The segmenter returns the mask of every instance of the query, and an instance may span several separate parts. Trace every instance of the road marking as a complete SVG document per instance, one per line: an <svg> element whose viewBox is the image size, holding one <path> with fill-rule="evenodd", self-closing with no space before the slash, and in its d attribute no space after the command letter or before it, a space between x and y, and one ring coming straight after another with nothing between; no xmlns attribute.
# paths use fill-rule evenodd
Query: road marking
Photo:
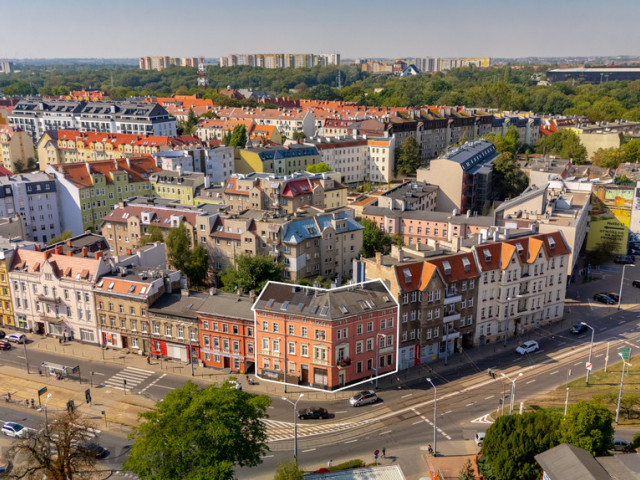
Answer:
<svg viewBox="0 0 640 480"><path fill-rule="evenodd" d="M311 452L316 450L316 448L312 448L312 449L303 450L302 452L304 453Z"/></svg>
<svg viewBox="0 0 640 480"><path fill-rule="evenodd" d="M17 358L24 359L26 358L22 356L17 356Z"/></svg>
<svg viewBox="0 0 640 480"><path fill-rule="evenodd" d="M567 343L568 342L564 341L562 342L558 342L558 345L563 345Z"/></svg>
<svg viewBox="0 0 640 480"><path fill-rule="evenodd" d="M470 423L488 424L492 424L494 422L488 417L492 414L489 413L481 417L479 417L471 421Z"/></svg>
<svg viewBox="0 0 640 480"><path fill-rule="evenodd" d="M409 397L413 395L413 393L409 393L411 394L407 394L400 397L402 398L406 398Z"/></svg>
<svg viewBox="0 0 640 480"><path fill-rule="evenodd" d="M581 339L585 338L586 335L580 335L576 338Z"/></svg>
<svg viewBox="0 0 640 480"><path fill-rule="evenodd" d="M348 413L346 412L348 411L337 411L333 413L337 414Z"/></svg>
<svg viewBox="0 0 640 480"><path fill-rule="evenodd" d="M533 380L531 380L525 383L526 384L530 384L536 381L534 378Z"/></svg>
<svg viewBox="0 0 640 480"><path fill-rule="evenodd" d="M556 371L549 373L549 375L553 375L558 373L560 372L556 370Z"/></svg>
<svg viewBox="0 0 640 480"><path fill-rule="evenodd" d="M466 406L466 407L474 405L475 402L471 402L473 403L470 403L464 406Z"/></svg>
<svg viewBox="0 0 640 480"><path fill-rule="evenodd" d="M516 362L520 360L520 358L515 358L511 360L512 363Z"/></svg>
<svg viewBox="0 0 640 480"><path fill-rule="evenodd" d="M448 411L447 411L443 414L448 414L453 412L450 410Z"/></svg>
<svg viewBox="0 0 640 480"><path fill-rule="evenodd" d="M606 329L608 328L604 327L600 329L599 328L599 332L602 332L608 330Z"/></svg>
<svg viewBox="0 0 640 480"><path fill-rule="evenodd" d="M385 435L393 432L391 431L393 430L387 430L389 431L382 432L378 435L382 436L380 435Z"/></svg>
<svg viewBox="0 0 640 480"><path fill-rule="evenodd" d="M154 385L155 388L162 388L172 390L173 390L177 387L166 386L162 385ZM271 408L276 408L274 407L268 407ZM141 392L142 394L142 391Z"/></svg>
<svg viewBox="0 0 640 480"><path fill-rule="evenodd" d="M352 443L359 441L356 439L352 440L346 441L343 443L347 444Z"/></svg>
<svg viewBox="0 0 640 480"><path fill-rule="evenodd" d="M167 375L166 373L165 373L155 380L148 385L140 391L141 394L151 387L157 385L155 384ZM161 387L163 386L159 385L157 386ZM172 387L168 387L172 389L174 388Z"/></svg>
<svg viewBox="0 0 640 480"><path fill-rule="evenodd" d="M620 321L619 323L618 321L618 325L620 325L626 322L624 321Z"/></svg>
<svg viewBox="0 0 640 480"><path fill-rule="evenodd" d="M265 456L261 457L263 458L270 458L275 456L273 455L267 455Z"/></svg>
<svg viewBox="0 0 640 480"><path fill-rule="evenodd" d="M420 421L413 422L412 425L415 425L423 422L423 420L418 420Z"/></svg>
<svg viewBox="0 0 640 480"><path fill-rule="evenodd" d="M574 366L581 365L584 363L582 362L578 362L574 364Z"/></svg>
<svg viewBox="0 0 640 480"><path fill-rule="evenodd" d="M596 359L597 358L604 356L604 354L599 354L595 355Z"/></svg>
<svg viewBox="0 0 640 480"><path fill-rule="evenodd" d="M494 395L490 395L492 396L485 397L484 400L486 400L490 399L494 397Z"/></svg>

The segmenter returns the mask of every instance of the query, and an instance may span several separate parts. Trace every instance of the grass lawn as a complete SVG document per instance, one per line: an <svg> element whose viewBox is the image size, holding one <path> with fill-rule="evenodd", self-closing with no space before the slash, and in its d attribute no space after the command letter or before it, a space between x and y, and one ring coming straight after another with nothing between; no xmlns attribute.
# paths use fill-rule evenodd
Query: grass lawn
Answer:
<svg viewBox="0 0 640 480"><path fill-rule="evenodd" d="M527 409L550 408L557 408L564 412L567 385L569 389L569 404L582 400L587 401L600 400L611 410L615 418L615 412L619 393L622 365L622 361L609 365L606 373L602 370L592 373L587 386L585 377L580 378L537 397L532 398L525 405ZM619 426L640 427L640 359L631 357L630 362L632 366L626 366L619 420Z"/></svg>

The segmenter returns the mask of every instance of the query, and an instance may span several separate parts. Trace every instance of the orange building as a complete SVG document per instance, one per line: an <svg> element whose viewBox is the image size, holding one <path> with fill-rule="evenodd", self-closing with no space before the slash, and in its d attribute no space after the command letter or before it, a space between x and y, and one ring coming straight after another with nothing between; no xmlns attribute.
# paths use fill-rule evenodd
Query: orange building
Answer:
<svg viewBox="0 0 640 480"><path fill-rule="evenodd" d="M266 285L253 307L256 325L256 372L258 377L267 381L277 381L316 389L333 390L363 382L375 376L380 376L397 371L398 304L380 279L370 282L338 288L326 289L271 282Z"/></svg>

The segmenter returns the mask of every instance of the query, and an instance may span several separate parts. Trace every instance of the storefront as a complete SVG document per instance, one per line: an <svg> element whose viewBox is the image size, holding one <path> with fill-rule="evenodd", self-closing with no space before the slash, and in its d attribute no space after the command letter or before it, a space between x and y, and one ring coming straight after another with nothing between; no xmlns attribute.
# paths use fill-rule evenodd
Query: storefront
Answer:
<svg viewBox="0 0 640 480"><path fill-rule="evenodd" d="M107 347L122 348L121 337L118 333L106 331L102 330L102 345Z"/></svg>

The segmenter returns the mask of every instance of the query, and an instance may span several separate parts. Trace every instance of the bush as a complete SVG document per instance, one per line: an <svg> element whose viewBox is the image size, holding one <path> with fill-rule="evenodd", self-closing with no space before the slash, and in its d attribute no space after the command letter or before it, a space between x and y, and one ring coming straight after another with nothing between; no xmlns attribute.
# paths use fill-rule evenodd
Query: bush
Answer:
<svg viewBox="0 0 640 480"><path fill-rule="evenodd" d="M333 465L327 469L331 471L337 471L365 467L365 462L359 459L354 459L337 465Z"/></svg>

